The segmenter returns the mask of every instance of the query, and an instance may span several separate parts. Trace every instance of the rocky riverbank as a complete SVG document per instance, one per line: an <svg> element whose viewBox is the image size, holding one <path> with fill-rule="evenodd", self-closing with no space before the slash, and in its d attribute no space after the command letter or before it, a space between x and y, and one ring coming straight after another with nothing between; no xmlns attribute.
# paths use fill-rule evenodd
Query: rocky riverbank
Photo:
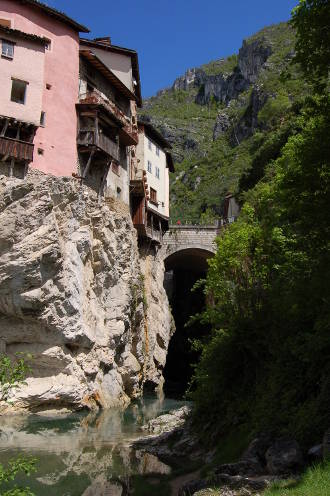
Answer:
<svg viewBox="0 0 330 496"><path fill-rule="evenodd" d="M163 286L163 262L152 249L138 247L136 231L133 226L127 204L111 199L99 199L95 192L83 186L74 178L59 178L32 171L24 181L0 176L0 351L13 358L18 352L32 358L29 362L32 370L24 386L13 392L11 404L1 404L1 413L28 411L33 412L54 410L58 412L125 405L142 394L145 384L154 389L162 386L162 374L172 326L168 301Z"/></svg>
<svg viewBox="0 0 330 496"><path fill-rule="evenodd" d="M187 406L151 420L143 428L150 436L134 443L135 447L153 455L170 465L176 465L181 462L186 468L186 474L172 479L171 484L173 496L248 496L252 495L259 496L274 483L289 479L290 481L299 480L301 474L308 465L327 459L330 452L330 431L326 432L321 443L307 450L303 450L296 440L288 437L278 437L265 433L252 440L237 462L217 465L216 460L216 446L210 451L193 429L191 413L191 407ZM195 466L195 470L189 473L189 466ZM201 473L208 473L207 477L201 477Z"/></svg>

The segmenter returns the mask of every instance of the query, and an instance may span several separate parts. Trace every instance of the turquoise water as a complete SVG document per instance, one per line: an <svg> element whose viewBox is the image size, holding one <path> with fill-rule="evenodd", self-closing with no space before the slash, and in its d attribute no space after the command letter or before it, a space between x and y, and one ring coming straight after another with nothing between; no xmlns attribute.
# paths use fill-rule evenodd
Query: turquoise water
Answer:
<svg viewBox="0 0 330 496"><path fill-rule="evenodd" d="M61 417L29 416L20 416L0 417L0 463L4 464L18 455L32 456L37 458L37 472L29 478L22 477L18 479L19 484L28 485L37 496L90 496L117 495L115 484L109 488L107 481L120 481L127 488L131 487L131 478L138 477L140 485L144 477L150 477L150 474L167 475L171 474L171 467L163 463L155 457L133 449L131 445L135 439L144 435L140 427L150 419L184 405L183 401L171 400L145 399L131 405L126 410L114 409L96 414L73 414Z"/></svg>

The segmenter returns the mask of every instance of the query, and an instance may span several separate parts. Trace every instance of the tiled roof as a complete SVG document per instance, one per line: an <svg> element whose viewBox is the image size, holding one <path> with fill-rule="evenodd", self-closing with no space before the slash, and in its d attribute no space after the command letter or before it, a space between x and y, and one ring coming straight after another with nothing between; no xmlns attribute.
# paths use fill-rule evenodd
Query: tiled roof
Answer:
<svg viewBox="0 0 330 496"><path fill-rule="evenodd" d="M0 31L1 33L5 33L9 35L18 37L30 40L44 45L48 44L50 40L44 37L42 37L32 34L28 33L15 29L13 29L0 25Z"/></svg>

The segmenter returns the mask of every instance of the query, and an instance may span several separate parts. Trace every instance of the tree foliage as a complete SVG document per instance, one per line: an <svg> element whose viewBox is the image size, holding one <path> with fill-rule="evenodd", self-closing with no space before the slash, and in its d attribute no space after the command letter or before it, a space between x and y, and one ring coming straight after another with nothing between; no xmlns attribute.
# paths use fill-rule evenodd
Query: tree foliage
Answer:
<svg viewBox="0 0 330 496"><path fill-rule="evenodd" d="M24 383L26 375L30 370L29 366L22 355L18 356L16 360L11 360L7 355L0 355L0 401L8 401L11 392ZM23 457L22 456L9 461L7 467L5 467L0 463L0 491L2 496L34 496L30 489L15 486L14 488L4 489L9 483L13 482L18 474L22 473L28 476L36 470L36 459Z"/></svg>
<svg viewBox="0 0 330 496"><path fill-rule="evenodd" d="M252 167L259 167L256 181L244 196L245 202L239 220L224 231L218 239L218 250L210 265L205 285L208 304L202 320L212 325L213 331L211 338L202 344L202 357L196 368L194 381L196 389L192 395L196 402L199 422L216 424L221 433L244 422L257 431L263 429L292 434L307 443L317 441L329 424L330 384L330 251L330 96L325 93L321 94L317 85L315 96L306 98L291 121L291 132L286 131L273 141L275 148L264 143L258 150L258 161L252 161ZM310 2L312 23L316 7L326 2ZM298 45L303 32L298 29Z"/></svg>
<svg viewBox="0 0 330 496"><path fill-rule="evenodd" d="M30 370L29 366L22 355L17 357L17 360L13 361L6 355L0 355L0 400L7 401L10 393L12 391L24 383L27 374Z"/></svg>
<svg viewBox="0 0 330 496"><path fill-rule="evenodd" d="M319 91L323 91L326 87L329 76L330 64L330 0L300 0L299 4L293 11L291 23L297 31L298 35L296 45L296 54L295 59L301 66L307 78L311 80Z"/></svg>

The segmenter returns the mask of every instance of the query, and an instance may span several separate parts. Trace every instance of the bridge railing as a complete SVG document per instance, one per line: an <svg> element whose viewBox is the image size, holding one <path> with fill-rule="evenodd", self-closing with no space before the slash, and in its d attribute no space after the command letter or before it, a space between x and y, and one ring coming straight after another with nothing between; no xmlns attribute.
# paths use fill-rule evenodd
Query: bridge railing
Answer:
<svg viewBox="0 0 330 496"><path fill-rule="evenodd" d="M223 218L218 219L211 223L205 223L205 224L198 222L195 223L188 220L183 221L180 219L175 220L170 218L169 225L170 229L186 228L186 229L190 228L211 229L219 229L223 227L236 221L238 217L234 216L233 217Z"/></svg>

